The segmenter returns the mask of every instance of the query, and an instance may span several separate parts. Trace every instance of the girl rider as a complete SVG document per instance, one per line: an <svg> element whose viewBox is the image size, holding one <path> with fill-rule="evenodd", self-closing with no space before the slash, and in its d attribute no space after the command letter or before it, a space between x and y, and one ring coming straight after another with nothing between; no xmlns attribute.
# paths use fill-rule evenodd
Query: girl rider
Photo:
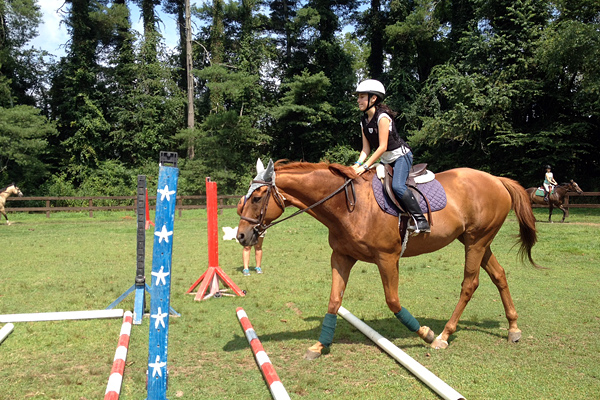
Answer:
<svg viewBox="0 0 600 400"><path fill-rule="evenodd" d="M551 167L550 165L546 165L545 170L546 168L546 171L543 184L544 190L544 200L547 204L549 201L549 195L554 187L552 185L556 186L558 184L557 183L553 177L553 173L551 171Z"/></svg>
<svg viewBox="0 0 600 400"><path fill-rule="evenodd" d="M422 232L430 232L430 225L422 213L420 206L413 194L406 186L406 181L413 162L413 157L410 147L399 137L394 119L396 115L388 106L382 103L385 95L385 89L382 83L376 80L369 79L360 83L356 89L358 96L358 106L363 115L361 119L362 139L363 146L358 160L353 167L356 173L360 175L367 171L379 158L384 163L389 164L393 167L394 173L392 183L392 188L398 200L405 211L412 215L416 225L410 224L408 229L417 233ZM375 150L370 157L371 150Z"/></svg>

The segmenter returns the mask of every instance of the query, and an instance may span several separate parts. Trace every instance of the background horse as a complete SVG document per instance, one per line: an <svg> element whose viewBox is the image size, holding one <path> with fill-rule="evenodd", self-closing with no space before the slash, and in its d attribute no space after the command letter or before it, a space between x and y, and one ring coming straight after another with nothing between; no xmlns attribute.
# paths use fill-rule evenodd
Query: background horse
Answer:
<svg viewBox="0 0 600 400"><path fill-rule="evenodd" d="M237 240L245 247L256 243L259 234L290 205L303 209L322 223L329 228L329 244L333 251L331 256L332 282L330 298L319 341L308 349L306 358L316 358L332 342L336 318L348 281L350 272L357 260L377 264L382 281L387 305L400 321L434 348L447 348L448 338L455 332L460 317L479 284L480 266L485 270L499 291L509 325L508 338L509 342L517 342L522 335L517 325L517 313L510 294L505 273L492 251L490 246L512 207L518 221L520 230L519 239L521 257L527 256L532 265L531 249L537 240L535 220L527 193L516 181L465 168L455 169L436 174L436 178L446 190L447 204L445 208L432 214L434 222L431 232L412 237L408 241L404 255L408 257L436 251L457 239L465 245L464 277L458 303L440 335L436 339L430 329L422 326L401 306L398 294L399 273L398 264L402 245L397 218L383 212L375 200L371 183L374 172L370 171L358 177L351 168L339 165L300 163L282 164L278 162L275 167L276 174L259 174L252 184L245 205L240 211ZM342 187L349 178L353 180L355 190L344 191ZM414 319L413 323L406 318L406 313Z"/></svg>
<svg viewBox="0 0 600 400"><path fill-rule="evenodd" d="M549 197L549 201L545 203L543 194L540 196L536 194L537 187L531 187L526 190L530 198L531 204L549 205L549 222L552 222L551 218L554 206L558 208L563 212L563 216L561 222L563 222L568 214L568 210L563 207L564 198L568 192L576 192L581 195L583 192L580 188L577 183L572 180L569 182L555 186L554 191Z"/></svg>
<svg viewBox="0 0 600 400"><path fill-rule="evenodd" d="M23 194L17 186L16 187L14 183L0 190L0 212L5 218L7 222L7 225L12 225L8 219L7 215L5 211L5 203L7 198L11 195L17 195L22 198Z"/></svg>

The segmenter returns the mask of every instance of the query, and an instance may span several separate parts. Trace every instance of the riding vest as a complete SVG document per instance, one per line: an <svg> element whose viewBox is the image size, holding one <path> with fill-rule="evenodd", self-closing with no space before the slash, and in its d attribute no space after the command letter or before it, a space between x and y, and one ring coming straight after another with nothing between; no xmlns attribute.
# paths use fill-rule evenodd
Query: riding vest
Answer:
<svg viewBox="0 0 600 400"><path fill-rule="evenodd" d="M375 113L369 122L366 113L361 117L361 126L364 134L372 150L379 148L379 138L378 123L381 118L390 118L390 131L388 136L388 140L386 152L381 157L381 161L385 163L391 163L397 158L409 152L410 148L405 141L400 138L398 134L395 122L386 112L379 109L376 109Z"/></svg>

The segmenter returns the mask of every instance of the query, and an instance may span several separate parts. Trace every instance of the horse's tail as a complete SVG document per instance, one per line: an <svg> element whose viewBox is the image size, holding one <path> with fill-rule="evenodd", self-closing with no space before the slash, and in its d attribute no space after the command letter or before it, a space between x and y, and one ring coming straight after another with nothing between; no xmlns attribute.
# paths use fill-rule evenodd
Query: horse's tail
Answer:
<svg viewBox="0 0 600 400"><path fill-rule="evenodd" d="M518 220L520 229L519 236L520 248L518 253L523 261L526 255L530 263L537 268L542 268L532 260L531 250L537 241L537 233L535 225L536 221L531 205L529 194L525 190L519 183L509 178L498 177L511 196L512 202L512 207Z"/></svg>

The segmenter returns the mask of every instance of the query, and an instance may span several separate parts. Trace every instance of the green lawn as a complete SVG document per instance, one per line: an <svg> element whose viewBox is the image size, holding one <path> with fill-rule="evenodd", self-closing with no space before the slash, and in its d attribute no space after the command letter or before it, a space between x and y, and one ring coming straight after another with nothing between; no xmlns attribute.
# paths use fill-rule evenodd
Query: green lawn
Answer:
<svg viewBox="0 0 600 400"><path fill-rule="evenodd" d="M263 275L241 276L241 246L233 241L219 241L219 265L247 294L246 298L226 297L196 303L186 291L207 268L206 211L194 209L175 219L171 305L183 316L170 319L168 399L272 399L234 312L243 306L275 368L292 399L438 399L437 395L340 317L330 353L313 362L303 360L304 351L318 339L321 321L326 311L330 287L329 249L326 228L305 214L271 228L264 242ZM520 344L507 344L507 323L497 290L485 274L446 350L433 351L395 319L386 306L376 266L359 262L353 270L345 296L345 307L469 399L593 399L600 393L600 345L596 336L600 326L599 251L600 211L573 209L565 224L538 222L539 242L533 249L534 260L548 269L538 269L518 261L514 241L519 228L512 213L494 243L493 249L507 273L523 336ZM56 213L48 219L44 215L10 214L13 226L0 225L1 260L0 265L0 314L103 309L134 283L136 260L136 224L133 213L97 213L93 219L79 213ZM105 320L16 323L14 331L0 346L0 399L102 399L114 357L122 320ZM401 261L400 299L422 323L439 334L457 303L462 277L463 249L458 242L438 252ZM145 376L148 354L148 317L141 326L133 326L121 399L145 399ZM236 226L238 220L234 209L219 215L219 226ZM153 235L147 233L147 276L151 269ZM538 221L547 221L547 209L534 209ZM133 310L133 293L120 306Z"/></svg>

